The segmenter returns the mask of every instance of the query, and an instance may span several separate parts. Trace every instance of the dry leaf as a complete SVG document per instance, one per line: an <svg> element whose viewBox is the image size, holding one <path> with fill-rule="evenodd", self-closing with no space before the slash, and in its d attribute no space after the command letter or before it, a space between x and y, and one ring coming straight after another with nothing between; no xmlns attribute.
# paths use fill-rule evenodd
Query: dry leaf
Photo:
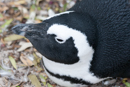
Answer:
<svg viewBox="0 0 130 87"><path fill-rule="evenodd" d="M41 58L40 58L35 54L37 53L33 53L33 55L37 63L40 63Z"/></svg>
<svg viewBox="0 0 130 87"><path fill-rule="evenodd" d="M51 84L47 83L47 87L53 87Z"/></svg>
<svg viewBox="0 0 130 87"><path fill-rule="evenodd" d="M35 20L35 23L41 23L43 21L39 20Z"/></svg>
<svg viewBox="0 0 130 87"><path fill-rule="evenodd" d="M36 5L39 6L39 2L43 0L36 0Z"/></svg>
<svg viewBox="0 0 130 87"><path fill-rule="evenodd" d="M39 76L44 86L46 86L46 83L47 77L44 77L44 76L40 74Z"/></svg>
<svg viewBox="0 0 130 87"><path fill-rule="evenodd" d="M4 41L12 41L24 38L24 36L22 36L13 34L11 35L10 35L4 38Z"/></svg>
<svg viewBox="0 0 130 87"><path fill-rule="evenodd" d="M113 80L108 80L103 82L104 85L107 86L115 83L116 81L116 79L111 79Z"/></svg>
<svg viewBox="0 0 130 87"><path fill-rule="evenodd" d="M35 84L35 87L41 87L41 85L37 77L35 76L37 75L30 74L28 77L30 81L31 81L34 86Z"/></svg>
<svg viewBox="0 0 130 87"><path fill-rule="evenodd" d="M22 6L18 6L18 9L24 14L29 14L27 8L26 8Z"/></svg>
<svg viewBox="0 0 130 87"><path fill-rule="evenodd" d="M18 44L22 46L16 51L20 52L28 48L34 46L29 42L22 42Z"/></svg>
<svg viewBox="0 0 130 87"><path fill-rule="evenodd" d="M9 8L5 6L1 7L0 8L0 12L2 12L8 10Z"/></svg>
<svg viewBox="0 0 130 87"><path fill-rule="evenodd" d="M38 66L36 66L37 70L37 72L41 72L43 69L44 71L44 69Z"/></svg>
<svg viewBox="0 0 130 87"><path fill-rule="evenodd" d="M8 44L6 45L9 45L9 47L12 43L12 41L10 41L6 43Z"/></svg>
<svg viewBox="0 0 130 87"><path fill-rule="evenodd" d="M51 9L49 9L48 13L49 17L51 17L55 15L55 12Z"/></svg>
<svg viewBox="0 0 130 87"><path fill-rule="evenodd" d="M3 18L3 14L0 13L0 18Z"/></svg>
<svg viewBox="0 0 130 87"><path fill-rule="evenodd" d="M48 18L47 17L41 16L37 16L36 18L40 20L44 20Z"/></svg>
<svg viewBox="0 0 130 87"><path fill-rule="evenodd" d="M2 29L0 29L0 33L2 33Z"/></svg>
<svg viewBox="0 0 130 87"><path fill-rule="evenodd" d="M125 78L121 81L127 86L125 87L130 87L130 83L128 81L127 83L127 78Z"/></svg>
<svg viewBox="0 0 130 87"><path fill-rule="evenodd" d="M5 44L6 43L2 37L0 40L2 44Z"/></svg>
<svg viewBox="0 0 130 87"><path fill-rule="evenodd" d="M14 58L10 56L9 55L9 60L10 58L11 63L15 69L17 69L16 62Z"/></svg>
<svg viewBox="0 0 130 87"><path fill-rule="evenodd" d="M20 85L22 83L17 83L19 84L16 84L10 87L16 87Z"/></svg>
<svg viewBox="0 0 130 87"><path fill-rule="evenodd" d="M24 65L29 66L30 66L34 65L33 61L22 55L21 54L20 59L24 64Z"/></svg>
<svg viewBox="0 0 130 87"><path fill-rule="evenodd" d="M26 23L34 23L35 18L36 14L36 12L34 11L32 11L29 16L29 18Z"/></svg>
<svg viewBox="0 0 130 87"><path fill-rule="evenodd" d="M26 4L26 1L24 0L19 0L17 1L8 3L10 4L8 5L13 5L14 7L14 5L18 6L16 5Z"/></svg>
<svg viewBox="0 0 130 87"><path fill-rule="evenodd" d="M34 23L35 18L36 16L36 11L35 10L36 6L34 5L32 5L30 9L30 13L29 18L26 23Z"/></svg>
<svg viewBox="0 0 130 87"><path fill-rule="evenodd" d="M35 52L38 57L42 58L42 56L39 52Z"/></svg>
<svg viewBox="0 0 130 87"><path fill-rule="evenodd" d="M9 26L12 21L14 20L12 19L8 19L10 20L6 20L6 21L0 28L3 29Z"/></svg>

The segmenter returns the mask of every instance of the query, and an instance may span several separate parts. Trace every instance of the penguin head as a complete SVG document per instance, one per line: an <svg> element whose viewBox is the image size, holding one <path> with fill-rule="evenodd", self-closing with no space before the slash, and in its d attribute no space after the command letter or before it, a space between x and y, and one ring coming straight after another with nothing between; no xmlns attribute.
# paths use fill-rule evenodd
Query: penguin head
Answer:
<svg viewBox="0 0 130 87"><path fill-rule="evenodd" d="M23 35L30 40L30 41L37 50L44 56L50 60L55 61L53 62L68 64L73 64L83 60L83 58L87 57L88 55L93 54L94 51L92 46L94 41L94 36L93 36L96 33L93 31L95 27L90 17L82 14L71 11L66 11L68 12L61 13L47 19L41 23L37 24L23 24L17 25L14 27L12 29L13 32L20 35ZM93 34L92 37L91 34L92 34Z"/></svg>

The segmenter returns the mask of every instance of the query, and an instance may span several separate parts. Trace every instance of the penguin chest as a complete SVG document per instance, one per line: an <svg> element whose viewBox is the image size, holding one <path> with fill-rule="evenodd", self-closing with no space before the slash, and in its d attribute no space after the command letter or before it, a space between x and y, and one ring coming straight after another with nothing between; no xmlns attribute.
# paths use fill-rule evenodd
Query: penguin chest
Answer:
<svg viewBox="0 0 130 87"><path fill-rule="evenodd" d="M43 56L43 61L45 70L50 79L56 83L62 86L73 87L83 87L83 86L97 83L103 80L105 80L100 78L99 78L95 76L94 75L93 73L89 71L90 66L91 65L84 62L85 61L80 61L74 64L70 65L58 63L52 61L44 57Z"/></svg>

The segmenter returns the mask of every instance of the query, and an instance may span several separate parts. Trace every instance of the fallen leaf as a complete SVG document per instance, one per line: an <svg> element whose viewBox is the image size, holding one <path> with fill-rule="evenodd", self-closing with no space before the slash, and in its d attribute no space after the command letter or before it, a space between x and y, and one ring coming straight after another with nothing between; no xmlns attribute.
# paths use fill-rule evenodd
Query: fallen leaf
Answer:
<svg viewBox="0 0 130 87"><path fill-rule="evenodd" d="M37 0L36 3L37 6L39 6L39 2L43 0Z"/></svg>
<svg viewBox="0 0 130 87"><path fill-rule="evenodd" d="M130 83L126 82L127 78L125 78L124 77L123 82L126 86L126 87L130 87Z"/></svg>
<svg viewBox="0 0 130 87"><path fill-rule="evenodd" d="M36 12L32 11L30 14L29 18L26 23L34 23L35 17L36 16Z"/></svg>
<svg viewBox="0 0 130 87"><path fill-rule="evenodd" d="M0 12L0 18L3 18L3 16Z"/></svg>
<svg viewBox="0 0 130 87"><path fill-rule="evenodd" d="M10 61L14 68L17 69L16 62L14 58L10 56L9 57Z"/></svg>
<svg viewBox="0 0 130 87"><path fill-rule="evenodd" d="M28 77L30 81L31 81L34 86L35 84L35 87L41 87L41 85L37 77L35 76L37 75L32 74L31 73Z"/></svg>
<svg viewBox="0 0 130 87"><path fill-rule="evenodd" d="M49 9L48 12L49 17L51 17L55 15L55 12L51 9Z"/></svg>
<svg viewBox="0 0 130 87"><path fill-rule="evenodd" d="M22 6L18 6L18 9L24 14L29 14L27 8L26 8Z"/></svg>
<svg viewBox="0 0 130 87"><path fill-rule="evenodd" d="M6 43L8 44L6 45L9 45L9 47L12 43L12 41L10 41Z"/></svg>
<svg viewBox="0 0 130 87"><path fill-rule="evenodd" d="M51 84L47 83L47 87L53 87Z"/></svg>
<svg viewBox="0 0 130 87"><path fill-rule="evenodd" d="M22 83L17 83L19 84L16 84L10 87L21 87L19 85Z"/></svg>
<svg viewBox="0 0 130 87"><path fill-rule="evenodd" d="M42 56L39 52L35 52L38 57L42 58Z"/></svg>
<svg viewBox="0 0 130 87"><path fill-rule="evenodd" d="M35 23L41 23L43 21L39 20L35 20Z"/></svg>
<svg viewBox="0 0 130 87"><path fill-rule="evenodd" d="M37 71L37 72L41 72L43 69L41 67L37 66L36 65Z"/></svg>
<svg viewBox="0 0 130 87"><path fill-rule="evenodd" d="M62 11L66 11L67 9L67 3L65 3L63 8L65 9Z"/></svg>
<svg viewBox="0 0 130 87"><path fill-rule="evenodd" d="M33 53L33 55L37 63L40 63L41 59L42 58L40 58L35 54L37 53Z"/></svg>
<svg viewBox="0 0 130 87"><path fill-rule="evenodd" d="M34 23L34 22L36 15L35 8L37 7L34 5L32 5L30 11L29 19L28 19L26 23Z"/></svg>
<svg viewBox="0 0 130 87"><path fill-rule="evenodd" d="M22 55L21 54L20 59L23 63L23 64L27 66L30 66L34 65L33 61L26 57Z"/></svg>
<svg viewBox="0 0 130 87"><path fill-rule="evenodd" d="M21 16L15 18L17 19L15 20L22 21L23 17Z"/></svg>
<svg viewBox="0 0 130 87"><path fill-rule="evenodd" d="M44 76L40 74L39 76L44 86L46 86L46 81L47 77L44 77Z"/></svg>
<svg viewBox="0 0 130 87"><path fill-rule="evenodd" d="M25 43L20 44L22 43L18 44L22 46L16 51L20 52L28 48L34 46L29 42L23 42Z"/></svg>
<svg viewBox="0 0 130 87"><path fill-rule="evenodd" d="M13 34L11 35L10 35L4 38L4 41L12 41L24 38L24 36L22 36Z"/></svg>
<svg viewBox="0 0 130 87"><path fill-rule="evenodd" d="M0 29L0 33L2 33L2 29Z"/></svg>
<svg viewBox="0 0 130 87"><path fill-rule="evenodd" d="M31 42L26 38L25 38L26 42Z"/></svg>
<svg viewBox="0 0 130 87"><path fill-rule="evenodd" d="M40 20L44 20L48 18L47 17L41 16L37 16L36 18Z"/></svg>
<svg viewBox="0 0 130 87"><path fill-rule="evenodd" d="M0 12L1 12L5 11L9 9L7 6L2 6L4 7L0 7Z"/></svg>
<svg viewBox="0 0 130 87"><path fill-rule="evenodd" d="M24 0L19 0L17 1L8 3L10 4L8 5L14 5L12 6L17 5L26 4L26 1Z"/></svg>
<svg viewBox="0 0 130 87"><path fill-rule="evenodd" d="M108 80L103 82L103 84L107 86L115 83L116 81L116 79L111 79L113 80Z"/></svg>
<svg viewBox="0 0 130 87"><path fill-rule="evenodd" d="M2 37L1 40L0 38L1 43L5 44L6 43Z"/></svg>
<svg viewBox="0 0 130 87"><path fill-rule="evenodd" d="M1 29L3 29L7 27L9 24L10 26L10 23L14 20L12 19L8 19L10 20L6 20L6 21L1 27Z"/></svg>

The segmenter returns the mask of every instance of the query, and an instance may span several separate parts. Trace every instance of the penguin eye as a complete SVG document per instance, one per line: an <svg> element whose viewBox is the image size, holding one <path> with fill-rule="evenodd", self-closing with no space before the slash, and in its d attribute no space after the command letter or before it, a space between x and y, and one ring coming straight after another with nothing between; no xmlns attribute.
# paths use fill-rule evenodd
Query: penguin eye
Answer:
<svg viewBox="0 0 130 87"><path fill-rule="evenodd" d="M56 37L55 36L55 40L59 43L64 43L65 41L63 39Z"/></svg>

